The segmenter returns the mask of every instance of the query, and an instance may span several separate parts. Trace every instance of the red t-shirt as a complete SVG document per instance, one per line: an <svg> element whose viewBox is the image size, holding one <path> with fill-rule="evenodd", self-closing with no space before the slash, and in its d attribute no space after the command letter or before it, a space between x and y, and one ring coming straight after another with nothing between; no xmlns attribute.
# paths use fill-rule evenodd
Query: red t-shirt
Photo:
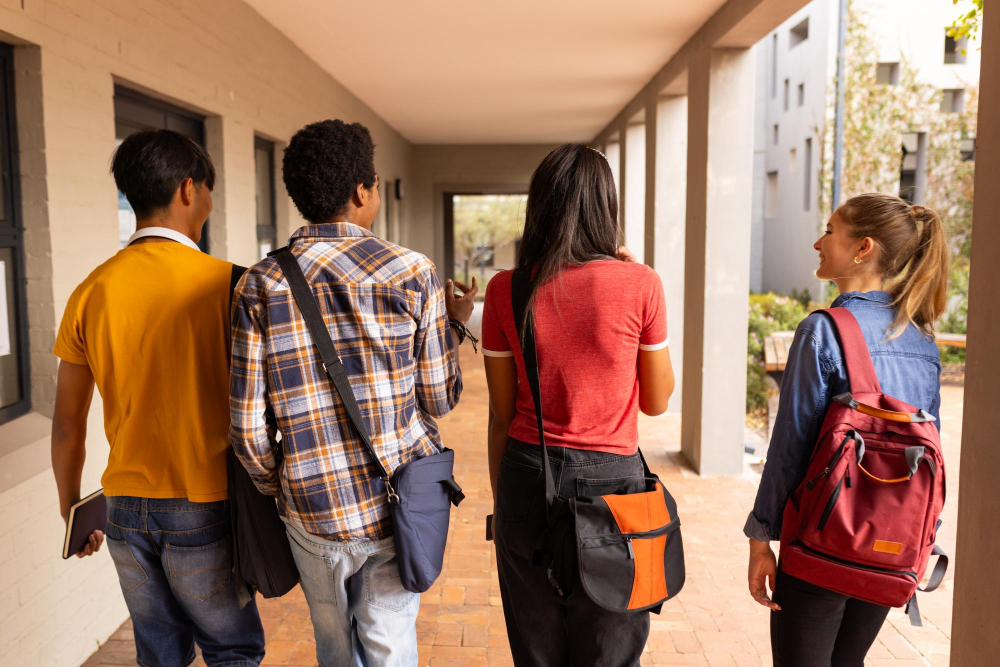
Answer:
<svg viewBox="0 0 1000 667"><path fill-rule="evenodd" d="M534 317L546 444L621 454L634 454L638 446L637 418L638 398L637 351L667 347L666 309L661 281L657 273L646 265L607 259L567 268L555 279L536 291ZM518 374L516 413L508 435L518 440L535 444L539 442L533 402L527 380L511 304L511 271L504 271L491 279L485 297L482 338L483 355L497 357L514 356Z"/></svg>

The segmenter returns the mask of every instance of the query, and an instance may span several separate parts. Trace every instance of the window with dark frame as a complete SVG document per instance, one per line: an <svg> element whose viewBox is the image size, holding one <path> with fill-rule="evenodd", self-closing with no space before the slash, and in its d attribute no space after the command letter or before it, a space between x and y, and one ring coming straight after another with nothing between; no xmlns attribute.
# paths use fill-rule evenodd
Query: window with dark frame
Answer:
<svg viewBox="0 0 1000 667"><path fill-rule="evenodd" d="M773 36L771 54L771 95L772 99L777 99L777 85L778 75L777 66L778 36L776 32Z"/></svg>
<svg viewBox="0 0 1000 667"><path fill-rule="evenodd" d="M6 44L0 44L0 152L0 425L28 413L31 408L26 283L24 261L24 244L20 205L20 194L14 102L13 48Z"/></svg>
<svg viewBox="0 0 1000 667"><path fill-rule="evenodd" d="M809 18L807 17L802 21L790 30L789 37L789 49L793 48L799 44L807 40L809 36Z"/></svg>
<svg viewBox="0 0 1000 667"><path fill-rule="evenodd" d="M797 103L798 107L804 106L805 98L805 83L800 83L797 88Z"/></svg>
<svg viewBox="0 0 1000 667"><path fill-rule="evenodd" d="M254 142L255 171L256 219L256 233L258 245L258 255L262 258L277 247L277 228L275 198L274 165L274 143L256 136Z"/></svg>
<svg viewBox="0 0 1000 667"><path fill-rule="evenodd" d="M963 64L967 62L967 37L962 37L958 39L948 35L950 28L945 28L944 64Z"/></svg>
<svg viewBox="0 0 1000 667"><path fill-rule="evenodd" d="M204 146L204 118L198 114L116 84L114 88L114 97L116 148L128 136L138 131L150 129L169 129L188 136ZM135 215L125 196L118 191L118 211L120 247L124 247L135 228ZM210 221L205 224L199 246L203 252L208 252Z"/></svg>
<svg viewBox="0 0 1000 667"><path fill-rule="evenodd" d="M811 208L812 174L811 168L812 164L812 139L808 137L805 141L805 148L803 158L804 188L804 210L808 212Z"/></svg>
<svg viewBox="0 0 1000 667"><path fill-rule="evenodd" d="M886 85L895 86L899 84L899 62L885 62L877 64L876 75L876 83Z"/></svg>
<svg viewBox="0 0 1000 667"><path fill-rule="evenodd" d="M942 113L962 113L964 110L964 99L965 93L964 89L946 89L942 91L942 101L940 109Z"/></svg>
<svg viewBox="0 0 1000 667"><path fill-rule="evenodd" d="M786 78L783 85L783 110L788 111L789 107L790 85L790 80Z"/></svg>

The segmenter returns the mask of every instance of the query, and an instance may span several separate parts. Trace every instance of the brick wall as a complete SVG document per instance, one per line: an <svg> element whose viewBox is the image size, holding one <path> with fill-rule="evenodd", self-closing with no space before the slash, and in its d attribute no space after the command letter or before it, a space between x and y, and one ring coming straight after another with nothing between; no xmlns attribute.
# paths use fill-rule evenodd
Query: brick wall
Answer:
<svg viewBox="0 0 1000 667"><path fill-rule="evenodd" d="M281 144L305 123L333 116L367 124L377 144L377 166L383 181L399 178L409 181L412 146L244 3L231 0L0 0L0 40L15 44L16 92L27 277L34 414L0 427L0 665L66 666L79 664L128 617L107 550L92 558L61 560L62 531L55 486L48 464L48 422L54 402L56 359L50 354L56 327L71 291L93 268L118 250L116 196L108 168L114 141L113 91L116 83L206 115L206 143L219 169L210 250L215 255L248 265L256 260L253 139L255 133ZM97 489L108 452L97 399L90 419L87 462L82 489ZM302 222L277 178L279 241ZM396 212L403 227L410 222L408 200Z"/></svg>

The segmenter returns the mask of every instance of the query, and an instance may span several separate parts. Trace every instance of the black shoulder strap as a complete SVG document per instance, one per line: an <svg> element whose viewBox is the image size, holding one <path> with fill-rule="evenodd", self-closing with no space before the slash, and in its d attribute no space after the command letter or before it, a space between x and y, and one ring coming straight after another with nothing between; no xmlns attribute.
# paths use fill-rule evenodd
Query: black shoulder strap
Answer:
<svg viewBox="0 0 1000 667"><path fill-rule="evenodd" d="M297 260L287 246L267 254L277 260L288 282L294 299L303 317L314 343L318 347L325 371L332 381L353 425L370 457L378 467L381 479L385 482L391 503L397 499L390 483L391 474L383 464L376 453L343 364L338 354L317 302Z"/></svg>
<svg viewBox="0 0 1000 667"><path fill-rule="evenodd" d="M230 300L231 302L235 291L235 289L239 281L247 270L247 268L239 265L233 264L231 271L230 292Z"/></svg>
<svg viewBox="0 0 1000 667"><path fill-rule="evenodd" d="M547 523L549 516L549 506L556 494L553 476L550 467L544 433L542 405L541 401L537 354L532 314L527 311L527 303L531 290L532 278L530 269L518 269L513 272L511 287L512 310L519 335L525 369L535 408L537 426L542 455L542 464L544 473L545 509Z"/></svg>

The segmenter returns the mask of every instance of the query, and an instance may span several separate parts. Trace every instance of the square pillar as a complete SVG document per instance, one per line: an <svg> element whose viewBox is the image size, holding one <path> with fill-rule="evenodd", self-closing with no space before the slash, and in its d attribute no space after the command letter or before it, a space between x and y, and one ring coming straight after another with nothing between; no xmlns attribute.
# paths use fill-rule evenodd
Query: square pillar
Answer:
<svg viewBox="0 0 1000 667"><path fill-rule="evenodd" d="M213 210L209 218L209 251L211 255L245 266L250 266L258 261L257 253L254 136L253 128L228 116L206 118L205 125L206 149L215 165L217 177L213 193ZM281 163L276 155L275 162Z"/></svg>
<svg viewBox="0 0 1000 667"><path fill-rule="evenodd" d="M709 475L738 475L742 473L746 390L747 338L753 162L753 126L755 59L752 49L708 49L691 57L689 73L685 262L683 415L681 431L682 451L699 473Z"/></svg>
<svg viewBox="0 0 1000 667"><path fill-rule="evenodd" d="M1000 430L1000 412L997 408L1000 391L1000 294L1000 264L996 260L1000 250L1000 191L994 186L1000 176L1000 44L995 38L1000 32L1000 13L984 14L984 34L994 35L994 39L982 41L978 130L976 158L974 217L975 233L972 248L969 298L968 339L960 471L954 599L950 664L955 667L995 664L1000 653L1000 608L996 603L996 555L1000 549L1000 534L993 527L1000 512L1000 495L996 491L996 473L1000 468L1000 449L997 445L997 434Z"/></svg>
<svg viewBox="0 0 1000 667"><path fill-rule="evenodd" d="M646 157L645 124L638 122L627 124L624 129L626 150L624 167L627 173L625 181L629 186L624 195L625 203L624 229L625 244L641 263L645 260L645 171Z"/></svg>
<svg viewBox="0 0 1000 667"><path fill-rule="evenodd" d="M667 308L668 328L671 356L677 389L669 401L668 413L680 413L683 405L684 330L683 323L684 316L686 209L688 99L684 96L671 96L651 100L647 105L645 133L646 150L645 235L645 262L656 269L662 281Z"/></svg>

